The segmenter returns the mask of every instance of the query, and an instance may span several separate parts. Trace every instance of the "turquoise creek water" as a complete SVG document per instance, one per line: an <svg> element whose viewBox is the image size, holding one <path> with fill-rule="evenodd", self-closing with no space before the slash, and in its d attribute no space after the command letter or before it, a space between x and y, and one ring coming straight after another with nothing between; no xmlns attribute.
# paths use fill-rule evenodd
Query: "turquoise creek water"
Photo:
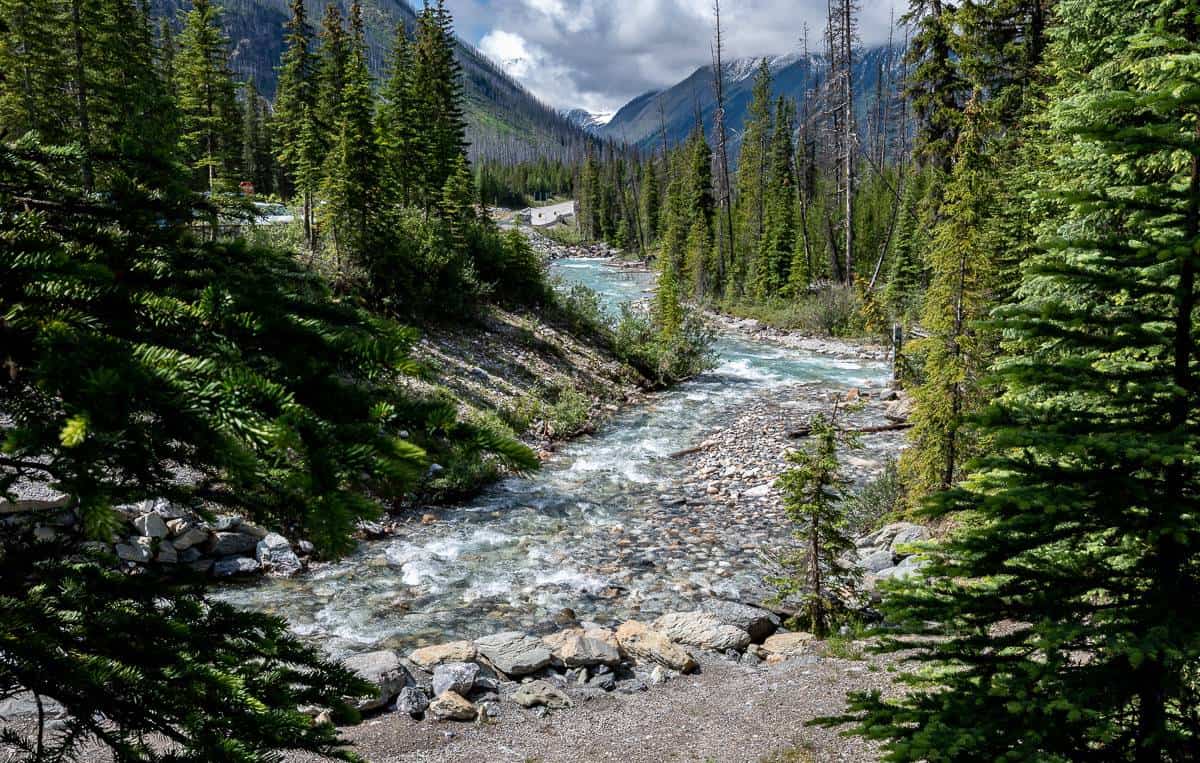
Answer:
<svg viewBox="0 0 1200 763"><path fill-rule="evenodd" d="M399 648L534 626L568 606L582 617L608 622L682 608L699 597L713 594L734 596L761 588L761 561L738 537L721 538L721 511L698 511L680 498L678 487L688 466L668 454L696 445L751 397L802 382L840 389L882 382L887 372L881 363L811 354L723 335L717 342L718 364L714 370L621 413L596 434L566 444L534 477L505 479L471 503L443 511L434 525L410 524L399 538L363 543L350 557L293 580L265 580L249 587L225 589L220 597L237 605L272 612L287 618L297 632L320 642L335 655L378 648ZM616 268L601 259L564 259L551 268L565 282L581 282L596 290L608 309L647 297L650 275Z"/></svg>

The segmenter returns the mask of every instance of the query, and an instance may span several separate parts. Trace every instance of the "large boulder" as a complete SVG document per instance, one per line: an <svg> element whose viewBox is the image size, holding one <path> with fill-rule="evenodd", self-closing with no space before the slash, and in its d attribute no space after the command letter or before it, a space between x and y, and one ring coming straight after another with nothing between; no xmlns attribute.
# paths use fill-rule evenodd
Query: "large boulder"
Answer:
<svg viewBox="0 0 1200 763"><path fill-rule="evenodd" d="M172 544L177 550L181 552L196 546L208 542L210 534L208 530L188 524L179 525L179 533L172 538Z"/></svg>
<svg viewBox="0 0 1200 763"><path fill-rule="evenodd" d="M628 621L617 628L616 635L621 653L636 660L657 663L682 673L688 673L697 669L698 665L693 657L663 634L648 627L643 623L636 621Z"/></svg>
<svg viewBox="0 0 1200 763"><path fill-rule="evenodd" d="M893 545L897 545L897 539L900 539L899 543L910 543L929 538L929 530L925 526L907 522L898 522L887 525L872 533L861 537L856 540L856 545L859 549L872 548L878 548L892 550Z"/></svg>
<svg viewBox="0 0 1200 763"><path fill-rule="evenodd" d="M298 556L294 553L288 540L277 533L270 533L257 543L256 550L256 559L273 575L283 577L290 577L301 571L302 565Z"/></svg>
<svg viewBox="0 0 1200 763"><path fill-rule="evenodd" d="M477 650L499 671L509 676L518 677L534 673L548 666L552 661L552 653L542 640L516 631L502 633L478 639L475 643Z"/></svg>
<svg viewBox="0 0 1200 763"><path fill-rule="evenodd" d="M166 523L161 515L154 513L149 513L134 519L133 524L141 536L156 539L164 539L168 537L169 532Z"/></svg>
<svg viewBox="0 0 1200 763"><path fill-rule="evenodd" d="M258 540L252 536L236 532L216 532L208 542L207 551L214 556L229 556L253 553L256 549Z"/></svg>
<svg viewBox="0 0 1200 763"><path fill-rule="evenodd" d="M430 703L429 699L423 690L416 686L406 686L401 691L397 699L396 710L414 717L422 715L429 707Z"/></svg>
<svg viewBox="0 0 1200 763"><path fill-rule="evenodd" d="M704 612L677 612L663 615L654 622L653 628L667 636L670 640L708 650L722 652L731 649L742 651L751 643L750 634L740 628L726 624L712 614Z"/></svg>
<svg viewBox="0 0 1200 763"><path fill-rule="evenodd" d="M260 565L256 560L248 557L234 556L217 560L212 566L212 573L215 577L222 578L253 574L260 570Z"/></svg>
<svg viewBox="0 0 1200 763"><path fill-rule="evenodd" d="M779 629L781 623L779 617L770 611L740 603L717 599L708 599L701 603L701 610L714 616L727 625L733 626L747 632L753 642L760 642Z"/></svg>
<svg viewBox="0 0 1200 763"><path fill-rule="evenodd" d="M612 666L617 665L620 661L619 647L612 632L602 629L585 630L581 629L573 629L544 636L543 640L551 650L554 658L567 668L588 667L602 664Z"/></svg>
<svg viewBox="0 0 1200 763"><path fill-rule="evenodd" d="M439 696L448 691L452 691L465 696L474 688L479 672L479 666L473 663L445 663L435 667L432 680L432 688L435 696Z"/></svg>
<svg viewBox="0 0 1200 763"><path fill-rule="evenodd" d="M805 632L785 632L776 634L766 639L761 648L763 652L784 657L798 656L807 652L811 644L816 639L813 634Z"/></svg>
<svg viewBox="0 0 1200 763"><path fill-rule="evenodd" d="M571 706L572 702L566 694L546 681L542 680L536 680L521 685L513 695L514 701L526 708L541 706L553 709L558 709Z"/></svg>
<svg viewBox="0 0 1200 763"><path fill-rule="evenodd" d="M871 573L875 573L893 566L894 562L894 558L891 551L884 549L875 549L867 548L860 554L858 563L861 568L867 572Z"/></svg>
<svg viewBox="0 0 1200 763"><path fill-rule="evenodd" d="M383 650L353 655L343 661L345 667L376 688L376 693L365 699L360 699L356 707L361 711L373 710L388 705L410 682L410 677L396 653L390 650Z"/></svg>
<svg viewBox="0 0 1200 763"><path fill-rule="evenodd" d="M438 720L473 721L478 715L478 710L475 705L460 695L452 691L448 691L437 697L429 706L429 712Z"/></svg>
<svg viewBox="0 0 1200 763"><path fill-rule="evenodd" d="M409 655L409 659L415 664L426 669L430 669L439 664L449 662L470 662L476 659L477 651L475 645L467 641L457 641L444 644L434 645L421 648L414 651Z"/></svg>

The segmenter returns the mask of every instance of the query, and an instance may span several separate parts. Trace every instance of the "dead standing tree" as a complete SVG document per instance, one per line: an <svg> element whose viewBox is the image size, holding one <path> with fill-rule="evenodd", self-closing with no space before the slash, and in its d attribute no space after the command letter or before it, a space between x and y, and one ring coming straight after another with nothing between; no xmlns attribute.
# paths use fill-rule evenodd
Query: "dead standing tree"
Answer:
<svg viewBox="0 0 1200 763"><path fill-rule="evenodd" d="M714 0L715 40L712 49L715 104L714 125L714 132L717 148L715 160L717 164L716 181L718 199L724 224L724 235L718 234L716 238L718 243L718 279L723 285L726 277L727 267L735 261L734 250L734 240L725 107L723 52L723 42L719 0ZM722 239L727 243L724 247L721 243Z"/></svg>
<svg viewBox="0 0 1200 763"><path fill-rule="evenodd" d="M855 113L853 71L857 34L858 3L854 0L828 0L827 41L827 53L829 60L829 78L827 84L827 108L832 130L832 146L837 167L838 185L836 194L841 215L841 258L835 257L835 273L845 285L853 284L855 268L854 211L857 154L858 146Z"/></svg>

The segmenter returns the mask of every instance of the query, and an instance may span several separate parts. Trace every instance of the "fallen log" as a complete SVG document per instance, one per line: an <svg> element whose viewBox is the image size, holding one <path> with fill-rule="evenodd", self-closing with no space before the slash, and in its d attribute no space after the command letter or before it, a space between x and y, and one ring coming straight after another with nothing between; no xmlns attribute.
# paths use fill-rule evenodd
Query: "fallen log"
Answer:
<svg viewBox="0 0 1200 763"><path fill-rule="evenodd" d="M672 459L676 459L702 452L708 449L709 445L707 444L704 444L678 451L669 455L668 458Z"/></svg>
<svg viewBox="0 0 1200 763"><path fill-rule="evenodd" d="M862 434L871 434L898 431L903 431L912 428L913 424L909 422L899 422L885 425L852 429L839 429L841 433ZM788 437L792 439L800 439L810 436L812 432L811 427L802 427L802 428L788 432Z"/></svg>

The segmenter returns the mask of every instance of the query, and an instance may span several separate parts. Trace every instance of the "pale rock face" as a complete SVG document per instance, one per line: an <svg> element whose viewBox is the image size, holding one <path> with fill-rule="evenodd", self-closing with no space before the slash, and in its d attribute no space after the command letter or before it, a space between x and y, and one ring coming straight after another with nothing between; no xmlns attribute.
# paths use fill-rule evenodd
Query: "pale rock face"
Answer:
<svg viewBox="0 0 1200 763"><path fill-rule="evenodd" d="M549 665L552 660L552 654L542 640L516 631L497 634L479 639L475 643L479 653L488 659L496 669L510 676L518 677L534 673Z"/></svg>
<svg viewBox="0 0 1200 763"><path fill-rule="evenodd" d="M479 711L474 704L455 692L448 691L436 698L429 706L429 711L437 720L475 721Z"/></svg>
<svg viewBox="0 0 1200 763"><path fill-rule="evenodd" d="M365 681L374 685L378 690L376 695L359 701L356 707L361 711L373 710L382 707L392 701L411 682L408 673L401 663L399 658L391 649L352 655L343 661L344 666Z"/></svg>
<svg viewBox="0 0 1200 763"><path fill-rule="evenodd" d="M513 696L514 701L526 708L542 706L553 709L559 709L572 706L572 702L567 695L560 690L544 680L535 680L520 686Z"/></svg>
<svg viewBox="0 0 1200 763"><path fill-rule="evenodd" d="M789 657L804 654L815 639L813 634L805 632L788 632L773 635L763 643L762 650L771 655L776 655L782 657Z"/></svg>
<svg viewBox="0 0 1200 763"><path fill-rule="evenodd" d="M610 631L599 629L588 630L572 629L543 637L543 640L551 650L555 658L563 665L569 668L586 667L602 664L613 666L620 662L619 648L614 634Z"/></svg>
<svg viewBox="0 0 1200 763"><path fill-rule="evenodd" d="M663 615L654 622L653 627L673 641L715 651L725 651L731 649L742 651L749 645L751 638L747 632L737 627L725 624L714 615L704 612L682 612Z"/></svg>
<svg viewBox="0 0 1200 763"><path fill-rule="evenodd" d="M440 696L449 690L461 695L468 695L474 687L479 673L479 666L473 663L447 663L436 666L433 673L432 686L434 694Z"/></svg>
<svg viewBox="0 0 1200 763"><path fill-rule="evenodd" d="M415 650L409 656L410 661L423 668L430 669L439 664L449 662L472 662L476 657L477 651L473 643L466 641L457 641L444 644L434 645Z"/></svg>
<svg viewBox="0 0 1200 763"><path fill-rule="evenodd" d="M650 629L643 623L636 621L628 621L617 629L616 636L622 653L637 660L657 663L682 673L688 673L697 669L698 665L692 656L661 633Z"/></svg>

